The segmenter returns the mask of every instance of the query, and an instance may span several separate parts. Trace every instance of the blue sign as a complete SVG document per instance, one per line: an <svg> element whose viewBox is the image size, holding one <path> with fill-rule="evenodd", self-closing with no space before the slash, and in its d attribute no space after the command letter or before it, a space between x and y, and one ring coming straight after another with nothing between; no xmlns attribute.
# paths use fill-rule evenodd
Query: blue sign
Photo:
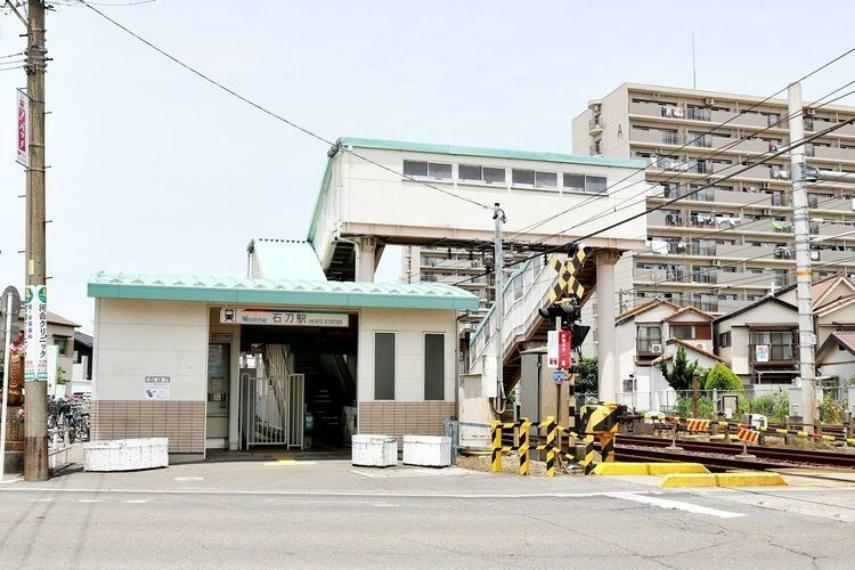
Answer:
<svg viewBox="0 0 855 570"><path fill-rule="evenodd" d="M556 385L558 385L562 384L565 380L566 379L565 372L561 370L557 370L553 371L553 380Z"/></svg>

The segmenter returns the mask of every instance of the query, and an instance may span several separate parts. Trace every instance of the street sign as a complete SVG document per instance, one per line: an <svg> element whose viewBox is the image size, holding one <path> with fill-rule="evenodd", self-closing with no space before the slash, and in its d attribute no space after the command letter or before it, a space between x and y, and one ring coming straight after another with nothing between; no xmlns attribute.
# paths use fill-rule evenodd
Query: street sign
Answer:
<svg viewBox="0 0 855 570"><path fill-rule="evenodd" d="M42 285L34 285L25 287L24 304L26 311L26 320L25 328L26 341L25 372L24 381L47 381L48 376L47 347L47 310L46 287Z"/></svg>
<svg viewBox="0 0 855 570"><path fill-rule="evenodd" d="M558 368L565 369L570 368L572 363L571 348L572 343L571 332L568 330L560 330L558 333Z"/></svg>
<svg viewBox="0 0 855 570"><path fill-rule="evenodd" d="M554 370L553 373L553 382L557 385L562 384L566 379L566 373L562 370Z"/></svg>
<svg viewBox="0 0 855 570"><path fill-rule="evenodd" d="M20 296L17 289L13 286L7 286L0 298L0 317L4 317L0 320L5 320L9 300L11 299L12 304L9 312L11 320L11 335L12 339L17 333L18 328L17 321L20 310ZM0 322L0 340L5 336L5 326Z"/></svg>
<svg viewBox="0 0 855 570"><path fill-rule="evenodd" d="M547 332L547 366L551 368L558 368L558 331L551 330Z"/></svg>
<svg viewBox="0 0 855 570"><path fill-rule="evenodd" d="M26 167L28 166L29 134L29 99L26 93L19 89L17 93L17 142L16 146L17 152L17 162Z"/></svg>
<svg viewBox="0 0 855 570"><path fill-rule="evenodd" d="M348 328L349 324L349 315L344 313L309 312L255 309L222 308L220 315L220 324L228 324L280 326Z"/></svg>

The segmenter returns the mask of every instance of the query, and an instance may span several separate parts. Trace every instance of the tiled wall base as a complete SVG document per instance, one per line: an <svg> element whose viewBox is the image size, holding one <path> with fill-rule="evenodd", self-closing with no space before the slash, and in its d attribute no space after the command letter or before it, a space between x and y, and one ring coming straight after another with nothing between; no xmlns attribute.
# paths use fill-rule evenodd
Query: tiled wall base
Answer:
<svg viewBox="0 0 855 570"><path fill-rule="evenodd" d="M383 434L400 438L404 435L443 435L443 419L455 417L455 403L446 401L405 402L389 401L359 401L358 432L365 434Z"/></svg>
<svg viewBox="0 0 855 570"><path fill-rule="evenodd" d="M169 439L169 453L192 454L203 454L205 445L205 426L206 410L204 401L117 401L93 400L91 406L91 436L93 441L153 437L165 437Z"/></svg>

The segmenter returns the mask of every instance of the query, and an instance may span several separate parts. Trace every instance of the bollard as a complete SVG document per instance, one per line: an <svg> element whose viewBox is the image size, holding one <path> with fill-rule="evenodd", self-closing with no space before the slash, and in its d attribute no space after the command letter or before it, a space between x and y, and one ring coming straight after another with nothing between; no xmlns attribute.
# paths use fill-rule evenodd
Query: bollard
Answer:
<svg viewBox="0 0 855 570"><path fill-rule="evenodd" d="M522 418L519 428L519 456L520 460L519 473L521 475L528 475L530 472L530 432L531 422L526 418Z"/></svg>
<svg viewBox="0 0 855 570"><path fill-rule="evenodd" d="M491 439L492 443L491 458L491 472L501 472L502 456L502 422L498 421L491 421Z"/></svg>
<svg viewBox="0 0 855 570"><path fill-rule="evenodd" d="M615 437L613 432L603 432L600 434L601 452L601 457L603 462L614 462L615 460L614 439Z"/></svg>
<svg viewBox="0 0 855 570"><path fill-rule="evenodd" d="M584 451L582 459L579 463L579 466L582 470L584 475L590 474L594 468L594 459L595 455L594 448L594 435L586 435L584 439Z"/></svg>
<svg viewBox="0 0 855 570"><path fill-rule="evenodd" d="M548 477L554 477L555 471L555 438L557 426L554 417L548 415L547 419L546 450L546 471Z"/></svg>

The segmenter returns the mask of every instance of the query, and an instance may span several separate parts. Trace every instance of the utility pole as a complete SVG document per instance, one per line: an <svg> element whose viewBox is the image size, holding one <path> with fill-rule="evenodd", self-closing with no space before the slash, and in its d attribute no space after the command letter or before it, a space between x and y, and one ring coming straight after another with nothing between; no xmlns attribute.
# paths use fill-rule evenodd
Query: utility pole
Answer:
<svg viewBox="0 0 855 570"><path fill-rule="evenodd" d="M26 285L46 285L45 209L45 68L47 63L45 40L45 0L28 0L26 65L29 126L28 164L26 175ZM47 402L47 382L36 378L26 382L25 413L25 453L24 476L26 481L43 481L48 479ZM36 350L35 346L26 350Z"/></svg>
<svg viewBox="0 0 855 570"><path fill-rule="evenodd" d="M505 214L498 202L494 204L493 220L494 218L494 302L493 309L495 321L496 378L497 385L496 398L492 409L499 417L505 410L505 394L503 382L503 321L504 317L503 290L504 265L503 260L503 225L506 221Z"/></svg>
<svg viewBox="0 0 855 570"><path fill-rule="evenodd" d="M796 277L796 291L798 315L799 362L801 392L802 396L802 423L811 425L815 423L816 415L816 405L813 314L812 307L810 242L805 151L804 145L792 146L804 139L804 124L800 82L789 85L788 94L789 127L793 214L793 223L795 235Z"/></svg>

